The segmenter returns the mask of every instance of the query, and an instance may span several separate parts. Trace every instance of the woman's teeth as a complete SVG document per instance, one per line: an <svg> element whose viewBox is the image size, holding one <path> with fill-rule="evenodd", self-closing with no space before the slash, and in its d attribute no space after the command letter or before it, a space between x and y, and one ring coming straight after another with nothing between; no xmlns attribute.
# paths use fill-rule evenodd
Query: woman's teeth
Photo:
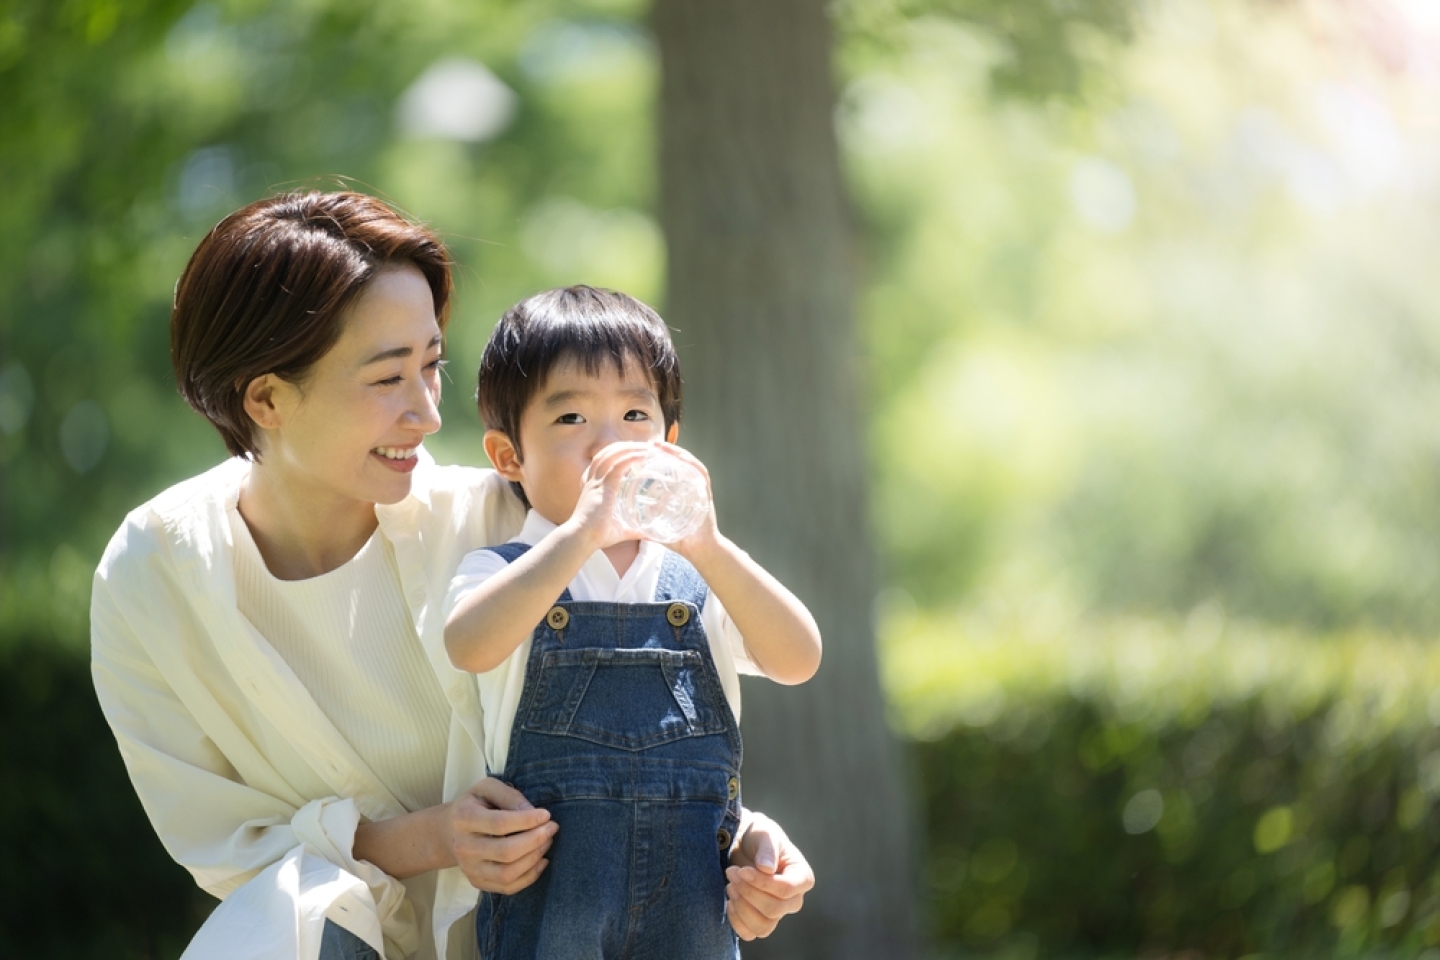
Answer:
<svg viewBox="0 0 1440 960"><path fill-rule="evenodd" d="M372 451L391 460L402 460L412 458L415 454L417 448L383 448L376 448Z"/></svg>

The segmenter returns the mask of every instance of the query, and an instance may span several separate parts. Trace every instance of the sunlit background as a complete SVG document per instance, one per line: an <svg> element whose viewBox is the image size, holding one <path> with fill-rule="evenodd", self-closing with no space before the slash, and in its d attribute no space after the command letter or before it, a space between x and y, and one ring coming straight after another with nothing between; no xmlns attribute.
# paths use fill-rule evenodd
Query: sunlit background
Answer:
<svg viewBox="0 0 1440 960"><path fill-rule="evenodd" d="M1440 2L1424 0L841 0L832 9L839 137L856 220L872 512L885 584L877 602L882 680L915 773L924 957L1440 957L1440 416ZM85 653L90 572L127 509L224 456L218 437L178 401L169 371L166 321L173 284L198 239L225 212L280 188L349 186L385 197L440 230L460 262L443 433L428 444L441 461L483 464L471 399L473 362L501 309L543 286L582 281L620 288L664 307L666 246L655 211L658 65L645 5L631 0L471 2L21 0L0 5L0 773L0 955L176 957L204 907L145 830L88 689Z"/></svg>

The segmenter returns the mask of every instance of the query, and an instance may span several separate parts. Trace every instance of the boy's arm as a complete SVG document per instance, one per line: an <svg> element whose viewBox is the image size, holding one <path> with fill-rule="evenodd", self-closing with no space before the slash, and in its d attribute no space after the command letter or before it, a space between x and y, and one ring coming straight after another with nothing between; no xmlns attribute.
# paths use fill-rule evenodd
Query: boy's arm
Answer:
<svg viewBox="0 0 1440 960"><path fill-rule="evenodd" d="M596 454L582 476L580 494L571 516L518 559L461 597L447 616L443 634L448 656L455 667L474 673L483 673L500 665L533 631L592 554L625 538L626 533L614 516L614 503L625 468L646 454L647 446L639 443L615 443Z"/></svg>
<svg viewBox="0 0 1440 960"><path fill-rule="evenodd" d="M454 667L473 673L484 673L498 666L527 639L596 548L584 529L567 522L554 530L531 549L503 569L460 597L447 617L444 632L445 648Z"/></svg>
<svg viewBox="0 0 1440 960"><path fill-rule="evenodd" d="M817 624L803 603L736 545L717 532L706 544L690 544L688 539L672 546L694 565L725 609L744 641L749 657L768 678L783 684L799 684L814 675L821 658L822 644Z"/></svg>
<svg viewBox="0 0 1440 960"><path fill-rule="evenodd" d="M823 648L817 624L803 603L741 549L718 532L713 509L698 532L669 546L692 563L723 606L744 640L750 659L769 678L783 684L798 684L812 677L819 665ZM703 464L683 449L667 443L665 448L695 466L709 479Z"/></svg>

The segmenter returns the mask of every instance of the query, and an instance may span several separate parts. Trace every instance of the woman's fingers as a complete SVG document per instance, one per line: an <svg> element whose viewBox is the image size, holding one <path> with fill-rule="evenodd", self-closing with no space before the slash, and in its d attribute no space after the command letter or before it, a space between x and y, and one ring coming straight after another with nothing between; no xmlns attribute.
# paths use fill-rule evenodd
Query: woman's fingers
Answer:
<svg viewBox="0 0 1440 960"><path fill-rule="evenodd" d="M814 874L804 857L775 822L761 814L745 811L745 828L741 839L731 851L731 866L727 868L727 915L738 935L747 940L770 935L781 918L802 908L805 894L814 886Z"/></svg>
<svg viewBox="0 0 1440 960"><path fill-rule="evenodd" d="M513 787L494 777L486 777L471 787L468 793L486 806L499 810L530 810L534 807L521 792Z"/></svg>
<svg viewBox="0 0 1440 960"><path fill-rule="evenodd" d="M511 860L498 860L494 858L494 851L486 849L482 843L473 844L467 853L462 853L457 859L462 870L472 885L479 889L492 893L511 894L528 887L549 864L544 855L549 851L549 837L540 844L529 848Z"/></svg>
<svg viewBox="0 0 1440 960"><path fill-rule="evenodd" d="M803 905L804 894L796 884L776 879L749 868L731 867L727 872L727 916L736 932L741 938L747 940L769 936L784 916L799 911Z"/></svg>
<svg viewBox="0 0 1440 960"><path fill-rule="evenodd" d="M549 811L533 807L519 791L493 778L487 778L478 783L456 802L456 825L469 832L492 836L504 836L529 830L550 821Z"/></svg>
<svg viewBox="0 0 1440 960"><path fill-rule="evenodd" d="M497 893L512 893L529 886L549 862L544 858L558 829L547 810L532 807L518 791L492 778L487 778L474 786L452 806L453 849L456 861L472 884L480 889Z"/></svg>
<svg viewBox="0 0 1440 960"><path fill-rule="evenodd" d="M731 914L743 920L754 936L767 936L783 916L800 911L803 905L804 895L813 885L813 879L806 870L803 876L794 870L770 875L749 867L732 867L727 870L727 897Z"/></svg>

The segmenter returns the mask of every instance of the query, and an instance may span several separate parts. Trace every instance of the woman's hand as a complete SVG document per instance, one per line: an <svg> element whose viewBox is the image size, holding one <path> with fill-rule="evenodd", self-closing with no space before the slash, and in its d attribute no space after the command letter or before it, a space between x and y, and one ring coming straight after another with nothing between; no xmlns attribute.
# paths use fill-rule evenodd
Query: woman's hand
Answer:
<svg viewBox="0 0 1440 960"><path fill-rule="evenodd" d="M740 838L732 848L727 871L727 917L740 938L747 941L769 936L783 916L800 911L804 896L814 885L814 874L801 852L791 842L779 825L762 814L745 811Z"/></svg>
<svg viewBox="0 0 1440 960"><path fill-rule="evenodd" d="M447 847L455 863L476 888L490 893L512 894L531 885L549 864L545 858L558 828L546 810L532 807L520 792L494 778L486 778L447 805Z"/></svg>

